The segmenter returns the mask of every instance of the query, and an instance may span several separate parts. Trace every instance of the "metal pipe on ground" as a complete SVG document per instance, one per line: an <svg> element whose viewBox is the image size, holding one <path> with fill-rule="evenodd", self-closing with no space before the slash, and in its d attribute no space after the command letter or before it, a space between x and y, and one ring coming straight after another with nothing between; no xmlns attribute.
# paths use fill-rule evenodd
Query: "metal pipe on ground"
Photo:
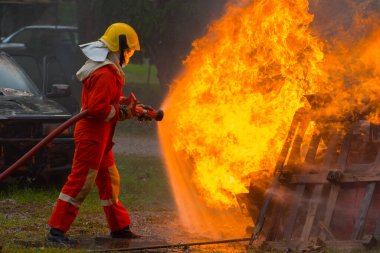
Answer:
<svg viewBox="0 0 380 253"><path fill-rule="evenodd" d="M29 159L37 153L57 136L60 134L69 127L78 121L86 116L88 112L87 110L84 110L63 123L55 129L38 143L30 150L7 169L0 174L0 183L13 173L16 170L21 166Z"/></svg>

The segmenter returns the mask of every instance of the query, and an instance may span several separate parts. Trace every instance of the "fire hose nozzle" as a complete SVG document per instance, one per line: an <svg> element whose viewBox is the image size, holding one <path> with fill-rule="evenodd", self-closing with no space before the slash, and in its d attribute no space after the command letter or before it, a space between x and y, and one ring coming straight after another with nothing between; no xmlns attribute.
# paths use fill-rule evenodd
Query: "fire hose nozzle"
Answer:
<svg viewBox="0 0 380 253"><path fill-rule="evenodd" d="M164 111L162 110L156 110L148 106L136 106L134 110L137 117L143 117L156 120L156 121L160 121L163 119L164 115Z"/></svg>
<svg viewBox="0 0 380 253"><path fill-rule="evenodd" d="M125 104L131 108L133 116L135 116L142 120L151 120L153 119L157 121L161 121L163 119L164 115L164 111L162 110L156 110L149 106L139 103L134 93L132 91L128 99L124 98L121 102L121 103Z"/></svg>
<svg viewBox="0 0 380 253"><path fill-rule="evenodd" d="M164 111L163 110L160 110L156 111L156 113L154 119L157 121L162 121L162 120L164 116Z"/></svg>

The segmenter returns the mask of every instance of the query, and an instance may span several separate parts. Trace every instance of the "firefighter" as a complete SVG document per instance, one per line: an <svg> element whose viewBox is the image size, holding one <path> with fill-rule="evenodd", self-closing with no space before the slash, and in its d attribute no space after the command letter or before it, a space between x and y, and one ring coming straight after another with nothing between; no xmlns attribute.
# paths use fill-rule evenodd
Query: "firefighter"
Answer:
<svg viewBox="0 0 380 253"><path fill-rule="evenodd" d="M94 184L97 186L100 198L111 233L111 238L136 238L141 237L130 230L130 217L127 211L118 199L120 182L119 174L115 163L112 149L113 143L112 139L117 121L122 121L133 116L132 107L124 104L120 104L125 77L122 67L126 66L134 52L140 49L138 37L134 29L126 23L114 23L108 27L103 36L97 41L79 45L87 60L77 74L78 79L82 82L83 87L82 94L82 110L88 109L88 116L76 123L74 135L75 145L75 150L71 173L61 191L48 223L50 230L46 241L64 244L76 244L74 240L68 239L65 235L76 217L81 204L91 191Z"/></svg>

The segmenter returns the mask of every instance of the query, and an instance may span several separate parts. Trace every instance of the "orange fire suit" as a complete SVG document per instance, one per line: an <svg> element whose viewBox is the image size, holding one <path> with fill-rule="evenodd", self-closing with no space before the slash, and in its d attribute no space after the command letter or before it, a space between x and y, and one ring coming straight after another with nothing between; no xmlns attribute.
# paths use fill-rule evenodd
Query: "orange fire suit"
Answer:
<svg viewBox="0 0 380 253"><path fill-rule="evenodd" d="M96 183L107 221L111 231L117 231L122 229L130 224L130 218L128 213L118 199L120 180L118 171L115 165L112 148L113 144L112 140L116 124L119 119L119 109L117 105L122 94L122 89L124 82L124 76L121 76L114 65L110 64L99 68L82 81L83 85L82 98L82 109L88 109L88 117L80 120L76 125L74 134L75 144L75 151L71 173L62 189L48 224L52 227L66 232L70 227L78 213L79 207L91 190L94 184Z"/></svg>

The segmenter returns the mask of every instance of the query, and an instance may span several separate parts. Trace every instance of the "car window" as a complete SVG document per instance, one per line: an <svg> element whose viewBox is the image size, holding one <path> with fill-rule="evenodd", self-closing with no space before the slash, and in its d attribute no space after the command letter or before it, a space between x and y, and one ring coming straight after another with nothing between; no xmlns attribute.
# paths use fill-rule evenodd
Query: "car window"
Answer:
<svg viewBox="0 0 380 253"><path fill-rule="evenodd" d="M24 43L28 47L34 49L53 49L54 46L65 45L76 46L78 43L78 31L71 29L56 29L26 28L28 29L23 29L10 36L3 41L9 43Z"/></svg>
<svg viewBox="0 0 380 253"><path fill-rule="evenodd" d="M26 45L28 48L40 50L49 50L53 48L55 39L55 34L54 30L48 30L42 29L44 30L35 29L35 31L32 36L30 41L26 42Z"/></svg>
<svg viewBox="0 0 380 253"><path fill-rule="evenodd" d="M48 57L47 64L47 70L46 68L47 78L46 82L47 84L47 90L46 90L48 93L52 91L51 90L52 84L67 84L68 82L62 67L60 63L56 57L52 56L53 57Z"/></svg>
<svg viewBox="0 0 380 253"><path fill-rule="evenodd" d="M79 44L79 36L77 31L73 31L72 34L74 38L74 42L76 46L77 45Z"/></svg>
<svg viewBox="0 0 380 253"><path fill-rule="evenodd" d="M14 61L9 57L4 54L0 54L0 88L7 88L14 89L19 91L23 91L37 95L39 94L38 89L32 81Z"/></svg>
<svg viewBox="0 0 380 253"><path fill-rule="evenodd" d="M56 38L55 30L47 29L23 29L18 33L14 36L10 38L10 40L6 42L17 43L24 43L28 48L32 49L43 50L47 50L52 49L55 42L55 36Z"/></svg>
<svg viewBox="0 0 380 253"><path fill-rule="evenodd" d="M73 37L72 37L70 32L66 30L61 30L63 31L57 31L56 35L56 39L58 43L65 43L72 44L73 42Z"/></svg>
<svg viewBox="0 0 380 253"><path fill-rule="evenodd" d="M14 35L15 36L10 37L10 39L5 41L5 42L10 43L25 43L31 40L32 36L33 36L34 30L30 29L24 29L22 30Z"/></svg>
<svg viewBox="0 0 380 253"><path fill-rule="evenodd" d="M39 67L37 60L33 57L21 55L12 55L12 57L23 69L29 76L39 89L41 92L42 88L43 82L40 68Z"/></svg>

